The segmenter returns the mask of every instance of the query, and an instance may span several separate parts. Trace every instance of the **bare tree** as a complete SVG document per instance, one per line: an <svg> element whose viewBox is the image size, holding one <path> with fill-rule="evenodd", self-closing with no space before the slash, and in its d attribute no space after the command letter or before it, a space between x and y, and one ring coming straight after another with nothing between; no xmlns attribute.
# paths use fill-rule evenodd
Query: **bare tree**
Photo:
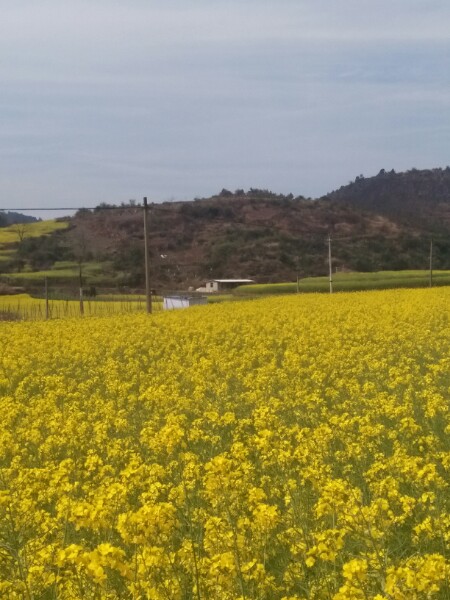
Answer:
<svg viewBox="0 0 450 600"><path fill-rule="evenodd" d="M27 223L16 223L12 225L11 224L10 229L18 236L19 242L22 242L25 238L28 231Z"/></svg>

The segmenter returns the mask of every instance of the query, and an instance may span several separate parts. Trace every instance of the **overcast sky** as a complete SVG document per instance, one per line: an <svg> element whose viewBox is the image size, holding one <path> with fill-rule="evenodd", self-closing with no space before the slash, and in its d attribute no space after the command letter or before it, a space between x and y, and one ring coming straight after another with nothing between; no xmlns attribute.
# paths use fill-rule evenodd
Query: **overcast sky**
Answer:
<svg viewBox="0 0 450 600"><path fill-rule="evenodd" d="M227 189L267 188L275 192L318 197L360 175L371 176L380 170L443 167L450 163L450 2L446 0L120 0L0 0L0 208L32 206L93 206L101 202L117 203L146 196L153 201L202 197Z"/></svg>

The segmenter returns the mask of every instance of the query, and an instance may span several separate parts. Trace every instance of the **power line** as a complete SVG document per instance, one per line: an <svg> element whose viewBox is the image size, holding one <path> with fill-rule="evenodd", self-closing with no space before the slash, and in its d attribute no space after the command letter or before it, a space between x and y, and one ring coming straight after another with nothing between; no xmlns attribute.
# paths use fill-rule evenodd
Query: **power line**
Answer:
<svg viewBox="0 0 450 600"><path fill-rule="evenodd" d="M59 207L21 208L23 207L15 208L0 208L0 212L7 211L11 211L15 212L22 211L34 212L41 211L70 211L91 210L95 211L100 210L124 210L131 209L142 208L142 205L128 206L118 206L114 205L112 206L107 206L85 207Z"/></svg>

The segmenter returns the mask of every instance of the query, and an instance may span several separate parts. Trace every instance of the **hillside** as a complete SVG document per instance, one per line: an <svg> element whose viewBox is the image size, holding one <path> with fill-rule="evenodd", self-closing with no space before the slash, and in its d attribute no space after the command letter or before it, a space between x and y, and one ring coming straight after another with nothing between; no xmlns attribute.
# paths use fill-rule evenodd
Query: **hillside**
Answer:
<svg viewBox="0 0 450 600"><path fill-rule="evenodd" d="M292 281L297 277L325 275L328 270L328 234L332 239L333 271L374 271L428 268L430 240L433 234L433 265L435 269L448 269L450 265L450 168L402 173L384 172L370 178L357 177L356 181L317 200L254 189L231 192L224 190L214 197L186 202L170 202L150 205L149 226L152 284L157 289L197 287L209 278L233 277L250 278L262 283ZM69 220L67 229L39 238L28 237L4 247L5 256L1 265L4 273L22 270L25 278L33 279L25 272L54 269L74 281L82 264L86 285L113 285L138 287L143 285L143 208L133 202L121 206L101 205L92 211L82 210ZM88 272L87 265L96 266Z"/></svg>
<svg viewBox="0 0 450 600"><path fill-rule="evenodd" d="M401 173L397 173L393 170L388 172L383 169L374 177L365 178L361 175L356 177L355 181L328 194L324 198L362 210L386 216L401 224L414 226L431 231L449 232L450 226L450 166L444 169L420 170L414 169Z"/></svg>
<svg viewBox="0 0 450 600"><path fill-rule="evenodd" d="M208 277L248 277L261 281L281 281L311 274L321 274L326 272L327 251L326 240L328 233L345 239L339 242L340 250L335 266L344 269L388 268L393 262L388 256L396 252L398 268L403 268L401 241L402 235L412 239L412 234L405 234L388 218L363 214L350 208L327 201L314 201L253 191L247 194L224 195L192 202L152 205L150 209L150 244L153 280L157 286L184 285L196 286ZM102 209L96 212L79 214L72 220L72 234L89 241L89 251L99 260L111 259L115 272L120 272L129 285L137 285L142 279L143 242L142 211L139 207L138 208ZM368 238L386 239L389 249L379 247L369 250ZM349 236L357 236L361 238L352 243L361 249L354 255Z"/></svg>

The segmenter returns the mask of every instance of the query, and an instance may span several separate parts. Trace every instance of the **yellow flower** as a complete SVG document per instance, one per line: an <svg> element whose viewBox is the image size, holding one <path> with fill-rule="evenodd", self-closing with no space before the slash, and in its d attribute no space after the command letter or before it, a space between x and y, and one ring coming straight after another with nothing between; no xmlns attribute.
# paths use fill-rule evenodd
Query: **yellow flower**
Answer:
<svg viewBox="0 0 450 600"><path fill-rule="evenodd" d="M449 345L448 312L450 288L332 295L300 295L218 305L150 317L141 314L0 324L0 598L41 598L117 600L126 597L151 600L195 598L226 600L243 598L365 600L417 600L442 596L450 573L444 549L450 547L448 434L450 430L450 407L448 401Z"/></svg>

